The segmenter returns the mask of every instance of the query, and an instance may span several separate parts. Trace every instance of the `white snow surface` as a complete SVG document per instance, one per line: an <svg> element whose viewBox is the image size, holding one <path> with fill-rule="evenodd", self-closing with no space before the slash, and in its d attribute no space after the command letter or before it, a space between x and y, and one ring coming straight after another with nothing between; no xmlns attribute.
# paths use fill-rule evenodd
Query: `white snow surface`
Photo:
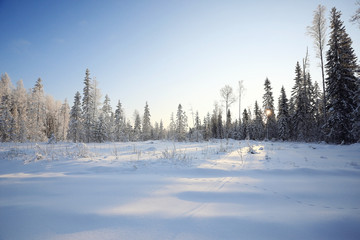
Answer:
<svg viewBox="0 0 360 240"><path fill-rule="evenodd" d="M50 144L30 144L0 143L0 240L23 239L51 240L65 239L262 239L360 239L360 144L346 145L334 145L306 143L216 140L208 142L194 143L184 143L165 141L89 144L62 143Z"/></svg>

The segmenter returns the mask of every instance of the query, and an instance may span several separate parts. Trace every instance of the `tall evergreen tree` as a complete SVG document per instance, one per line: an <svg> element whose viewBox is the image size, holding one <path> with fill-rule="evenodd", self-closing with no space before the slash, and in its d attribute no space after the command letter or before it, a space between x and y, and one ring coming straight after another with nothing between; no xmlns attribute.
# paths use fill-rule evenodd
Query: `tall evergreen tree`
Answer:
<svg viewBox="0 0 360 240"><path fill-rule="evenodd" d="M355 73L357 68L356 61L356 57L352 46L352 42L346 31L340 18L342 13L334 8L331 11L331 16L330 27L331 31L329 39L329 49L326 56L327 61L326 66L327 77L326 80L328 105L327 103L328 118L326 128L326 137L329 142L338 143L344 142L349 143L354 142L354 138L352 130L354 122L354 115L356 107L355 95L357 88Z"/></svg>
<svg viewBox="0 0 360 240"><path fill-rule="evenodd" d="M142 127L142 138L145 142L146 141L150 139L151 139L151 127L150 116L151 118L149 107L147 101L146 104L144 108L144 113Z"/></svg>
<svg viewBox="0 0 360 240"><path fill-rule="evenodd" d="M38 79L32 91L29 103L28 112L30 126L29 129L29 136L30 134L32 140L35 141L44 141L46 138L45 129L46 117L46 113L45 100L42 82L41 78L38 78Z"/></svg>
<svg viewBox="0 0 360 240"><path fill-rule="evenodd" d="M125 141L130 139L126 139L125 129L126 125L124 112L122 108L122 105L119 99L117 106L116 107L114 118L115 118L114 123L114 140L117 141Z"/></svg>
<svg viewBox="0 0 360 240"><path fill-rule="evenodd" d="M104 135L105 136L104 139L106 141L113 141L114 123L114 119L113 121L114 116L113 114L109 96L106 93L103 105L101 114L103 115L103 127L105 132Z"/></svg>
<svg viewBox="0 0 360 240"><path fill-rule="evenodd" d="M12 137L14 129L10 126L13 125L14 120L11 111L11 107L12 103L11 98L11 93L12 89L11 85L11 81L6 72L5 74L1 75L0 88L0 133L1 141L4 142L10 141Z"/></svg>
<svg viewBox="0 0 360 240"><path fill-rule="evenodd" d="M134 131L132 139L134 141L139 141L141 138L141 120L139 112L135 110L134 115L134 126L133 133Z"/></svg>
<svg viewBox="0 0 360 240"><path fill-rule="evenodd" d="M176 116L176 130L175 128L176 134L176 140L179 141L185 141L186 139L187 121L187 117L185 113L182 108L182 106L183 105L179 104Z"/></svg>
<svg viewBox="0 0 360 240"><path fill-rule="evenodd" d="M253 138L257 140L263 139L264 137L264 124L262 118L262 111L261 111L257 101L255 101L254 112L253 128Z"/></svg>
<svg viewBox="0 0 360 240"><path fill-rule="evenodd" d="M250 139L250 119L247 109L245 108L243 112L242 125L242 136L246 139Z"/></svg>
<svg viewBox="0 0 360 240"><path fill-rule="evenodd" d="M278 128L278 135L280 139L284 140L288 140L290 136L290 132L289 123L290 119L289 112L288 99L287 99L285 90L283 86L282 86L281 90L281 94L279 98L278 107L278 122L277 120Z"/></svg>
<svg viewBox="0 0 360 240"><path fill-rule="evenodd" d="M79 92L76 92L76 93L74 97L74 102L70 112L70 117L68 135L68 139L73 141L74 142L80 142L82 139L82 132L83 134L82 125L82 119L81 100L81 96Z"/></svg>
<svg viewBox="0 0 360 240"><path fill-rule="evenodd" d="M277 137L276 136L276 127L277 129L276 122L275 111L274 104L274 100L272 90L271 83L267 77L264 84L264 88L265 92L263 96L263 106L266 119L267 131L267 136L269 139Z"/></svg>
<svg viewBox="0 0 360 240"><path fill-rule="evenodd" d="M84 81L83 97L82 102L82 112L83 126L84 134L83 132L84 141L87 142L91 142L93 138L94 128L95 128L94 109L94 101L93 97L92 92L93 87L92 87L89 69L86 69Z"/></svg>

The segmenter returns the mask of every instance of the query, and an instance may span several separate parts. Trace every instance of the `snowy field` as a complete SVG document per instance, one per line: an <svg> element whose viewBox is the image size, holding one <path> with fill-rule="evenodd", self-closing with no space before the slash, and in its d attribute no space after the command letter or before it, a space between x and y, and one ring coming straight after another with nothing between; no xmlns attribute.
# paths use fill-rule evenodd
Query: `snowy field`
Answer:
<svg viewBox="0 0 360 240"><path fill-rule="evenodd" d="M28 144L0 143L0 240L24 239L163 239L360 239L360 144L344 146L337 145L269 142L223 140L199 143L179 143L156 141L137 143L76 144L72 143L44 144Z"/></svg>

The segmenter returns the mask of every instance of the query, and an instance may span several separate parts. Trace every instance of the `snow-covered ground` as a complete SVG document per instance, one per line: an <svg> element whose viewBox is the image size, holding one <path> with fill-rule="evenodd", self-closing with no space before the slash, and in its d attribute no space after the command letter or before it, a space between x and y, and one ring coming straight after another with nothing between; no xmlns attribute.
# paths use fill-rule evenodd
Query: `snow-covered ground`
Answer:
<svg viewBox="0 0 360 240"><path fill-rule="evenodd" d="M179 143L156 141L137 143L76 144L72 143L44 144L28 144L1 143L0 148L0 239L151 239L360 239L360 144L346 146L317 144L222 140L199 143Z"/></svg>

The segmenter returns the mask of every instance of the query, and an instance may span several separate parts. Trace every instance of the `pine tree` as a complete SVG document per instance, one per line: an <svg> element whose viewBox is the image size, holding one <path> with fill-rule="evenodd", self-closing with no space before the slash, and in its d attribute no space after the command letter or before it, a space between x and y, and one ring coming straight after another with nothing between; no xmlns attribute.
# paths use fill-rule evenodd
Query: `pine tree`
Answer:
<svg viewBox="0 0 360 240"><path fill-rule="evenodd" d="M106 134L106 126L104 113L101 113L97 122L96 123L95 127L94 136L95 141L100 143L103 142L107 141L108 136Z"/></svg>
<svg viewBox="0 0 360 240"><path fill-rule="evenodd" d="M253 121L253 138L256 140L260 140L264 138L264 124L262 118L262 112L260 109L257 101L255 101L255 105L254 110L255 117Z"/></svg>
<svg viewBox="0 0 360 240"><path fill-rule="evenodd" d="M176 134L176 140L179 141L185 141L186 139L187 121L187 117L185 113L182 109L182 105L180 104L179 103L176 117L176 126L175 130Z"/></svg>
<svg viewBox="0 0 360 240"><path fill-rule="evenodd" d="M287 99L284 87L282 86L281 90L281 94L279 98L278 107L278 123L277 121L278 127L278 135L280 139L284 140L288 140L290 136L290 132L289 123L290 119L289 112L288 99Z"/></svg>
<svg viewBox="0 0 360 240"><path fill-rule="evenodd" d="M355 141L352 130L354 123L354 115L356 107L355 97L355 93L357 90L355 72L357 68L355 55L352 46L352 42L346 31L340 18L342 14L334 8L331 11L331 18L330 25L331 31L329 39L329 49L326 56L327 61L326 65L327 79L326 77L327 93L327 97L328 101L327 105L328 119L326 126L326 137L329 142L338 143L344 142L350 143Z"/></svg>
<svg viewBox="0 0 360 240"><path fill-rule="evenodd" d="M82 119L81 100L81 96L79 92L76 92L75 96L74 97L74 102L70 112L70 117L68 135L68 139L73 141L74 142L79 142L83 139L82 136L83 131L82 126Z"/></svg>
<svg viewBox="0 0 360 240"><path fill-rule="evenodd" d="M313 132L315 136L314 140L317 141L323 139L322 127L324 124L324 116L323 118L324 111L323 98L322 93L318 84L318 82L315 82L313 88L313 98L312 96L313 101L314 119L315 123L314 124L314 132Z"/></svg>
<svg viewBox="0 0 360 240"><path fill-rule="evenodd" d="M195 118L195 139L197 142L201 140L202 140L202 129L201 122L198 111L196 111Z"/></svg>
<svg viewBox="0 0 360 240"><path fill-rule="evenodd" d="M249 130L250 124L250 119L247 109L245 108L243 112L242 123L242 135L244 138L245 139L250 139L250 128Z"/></svg>
<svg viewBox="0 0 360 240"><path fill-rule="evenodd" d="M119 100L117 105L116 108L114 118L115 118L114 123L114 137L115 141L123 141L130 140L126 138L125 129L126 126L125 117L120 100Z"/></svg>
<svg viewBox="0 0 360 240"><path fill-rule="evenodd" d="M45 133L46 115L45 99L44 94L42 82L41 78L38 78L38 79L32 91L29 103L28 112L28 119L30 124L29 129L29 135L32 141L45 141L46 137Z"/></svg>
<svg viewBox="0 0 360 240"><path fill-rule="evenodd" d="M162 119L160 120L159 129L159 140L163 140L165 137L165 131Z"/></svg>
<svg viewBox="0 0 360 240"><path fill-rule="evenodd" d="M228 140L229 136L233 135L232 134L231 129L232 126L231 125L231 114L230 109L227 110L226 125L226 137Z"/></svg>
<svg viewBox="0 0 360 240"><path fill-rule="evenodd" d="M219 139L223 139L224 137L224 130L222 118L222 113L220 109L217 117L217 138Z"/></svg>
<svg viewBox="0 0 360 240"><path fill-rule="evenodd" d="M23 142L27 141L28 133L28 126L27 107L28 97L27 92L23 85L23 81L21 80L20 79L17 83L16 89L14 91L14 103L16 106L18 113L17 121L18 128L19 126L19 131L17 135L17 141L22 142Z"/></svg>
<svg viewBox="0 0 360 240"><path fill-rule="evenodd" d="M59 120L60 122L60 132L59 130L60 135L59 139L63 141L67 139L67 135L68 131L70 114L70 109L66 98L65 100L61 107L60 112Z"/></svg>
<svg viewBox="0 0 360 240"><path fill-rule="evenodd" d="M0 137L2 142L7 142L11 140L13 134L13 130L14 130L11 125L12 125L14 120L11 111L12 100L11 93L12 90L11 81L6 72L4 75L1 75L0 88Z"/></svg>
<svg viewBox="0 0 360 240"><path fill-rule="evenodd" d="M271 84L268 78L267 77L264 84L264 88L265 92L263 96L263 106L265 114L266 114L267 136L270 139L276 137L276 123L274 103L274 99L273 97Z"/></svg>
<svg viewBox="0 0 360 240"><path fill-rule="evenodd" d="M114 119L113 121L114 116L113 114L109 96L106 93L103 105L101 114L103 115L103 123L102 123L105 130L104 136L104 141L113 141L114 123Z"/></svg>
<svg viewBox="0 0 360 240"><path fill-rule="evenodd" d="M168 139L171 140L175 140L175 136L176 132L175 134L176 129L176 125L174 117L174 113L172 112L170 117L170 121L168 135Z"/></svg>
<svg viewBox="0 0 360 240"><path fill-rule="evenodd" d="M147 101L146 104L144 108L144 113L142 127L142 138L145 142L146 141L151 139L151 127L150 116L151 118L149 107Z"/></svg>
<svg viewBox="0 0 360 240"><path fill-rule="evenodd" d="M82 105L82 112L83 128L84 132L83 135L84 139L83 140L88 143L92 141L95 124L94 113L94 101L93 97L92 92L93 87L92 87L89 69L86 69L86 73L85 73L83 94Z"/></svg>
<svg viewBox="0 0 360 240"><path fill-rule="evenodd" d="M141 119L138 111L135 110L134 115L134 122L133 137L133 141L139 141L141 137Z"/></svg>

